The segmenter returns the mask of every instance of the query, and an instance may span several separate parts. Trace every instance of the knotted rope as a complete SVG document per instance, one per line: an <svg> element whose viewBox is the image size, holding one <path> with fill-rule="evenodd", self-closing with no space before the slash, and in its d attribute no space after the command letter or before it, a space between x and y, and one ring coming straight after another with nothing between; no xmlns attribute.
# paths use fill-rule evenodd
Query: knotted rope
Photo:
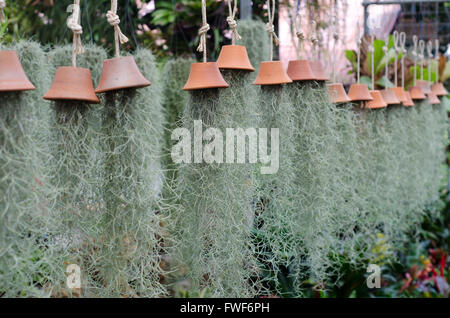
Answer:
<svg viewBox="0 0 450 318"><path fill-rule="evenodd" d="M270 61L274 60L273 59L273 45L278 46L279 44L279 40L275 32L275 29L273 23L275 15L275 0L267 0L268 24L267 22L266 27L266 31L269 33L270 37L271 46L270 55ZM270 4L272 3L272 9L270 5Z"/></svg>
<svg viewBox="0 0 450 318"><path fill-rule="evenodd" d="M395 56L394 62L395 66L394 79L395 87L397 87L398 80L397 73L397 66L398 60L397 62L398 57L399 47L398 45L399 41L399 34L397 30L396 29L393 33L394 48Z"/></svg>
<svg viewBox="0 0 450 318"><path fill-rule="evenodd" d="M412 54L414 57L414 86L416 86L417 70L417 55L418 57L417 51L418 39L416 35L414 35L413 38L414 49L412 53Z"/></svg>
<svg viewBox="0 0 450 318"><path fill-rule="evenodd" d="M432 41L431 40L427 42L427 46L428 64L428 80L431 84L431 60L433 57L432 53L433 45Z"/></svg>
<svg viewBox="0 0 450 318"><path fill-rule="evenodd" d="M207 52L206 39L206 35L210 28L209 24L207 23L206 14L206 4L205 0L202 0L202 26L199 30L198 32L199 38L199 46L197 47L197 51L202 52L203 52L203 62L207 62Z"/></svg>
<svg viewBox="0 0 450 318"><path fill-rule="evenodd" d="M301 15L298 8L296 15L296 17L293 22L296 35L298 39L297 52L297 59L300 60L301 58L301 54L303 47L303 42L305 39L306 38L305 35L301 29L301 24L302 20L301 19ZM297 23L297 18L299 21L299 23Z"/></svg>
<svg viewBox="0 0 450 318"><path fill-rule="evenodd" d="M107 11L106 16L108 22L114 29L115 35L115 47L116 57L120 57L120 52L119 42L121 43L120 44L124 44L128 42L129 40L121 31L120 27L119 26L120 22L120 18L117 14L117 0L111 0L111 10Z"/></svg>
<svg viewBox="0 0 450 318"><path fill-rule="evenodd" d="M315 20L312 20L312 30L310 38L311 44L312 42L312 54L313 60L315 55L317 48L317 46L319 42L319 40L317 36L317 24Z"/></svg>
<svg viewBox="0 0 450 318"><path fill-rule="evenodd" d="M438 39L436 39L435 42L435 52L436 70L436 83L440 82L439 81L439 49L440 43Z"/></svg>
<svg viewBox="0 0 450 318"><path fill-rule="evenodd" d="M421 60L421 80L423 80L423 64L424 58L425 44L424 40L420 40L419 43L419 50L420 54L419 56Z"/></svg>
<svg viewBox="0 0 450 318"><path fill-rule="evenodd" d="M238 32L236 28L237 27L237 23L235 19L235 16L237 12L237 0L234 0L234 5L233 10L231 4L232 0L228 0L229 15L226 19L227 22L232 32L232 45L235 45L235 40L241 40L241 37Z"/></svg>
<svg viewBox="0 0 450 318"><path fill-rule="evenodd" d="M6 6L6 0L0 0L0 22L2 22L2 23L6 21L6 17L3 10Z"/></svg>
<svg viewBox="0 0 450 318"><path fill-rule="evenodd" d="M400 35L400 46L402 55L401 59L402 73L402 88L404 88L404 56L405 56L407 52L405 47L406 41L406 34L405 32L401 32Z"/></svg>
<svg viewBox="0 0 450 318"><path fill-rule="evenodd" d="M80 0L74 0L73 11L72 15L71 15L67 21L67 26L72 30L73 34L73 46L72 63L73 67L76 67L76 58L77 54L81 54L85 52L82 46L81 39L81 35L83 32L82 27L79 23L80 17Z"/></svg>

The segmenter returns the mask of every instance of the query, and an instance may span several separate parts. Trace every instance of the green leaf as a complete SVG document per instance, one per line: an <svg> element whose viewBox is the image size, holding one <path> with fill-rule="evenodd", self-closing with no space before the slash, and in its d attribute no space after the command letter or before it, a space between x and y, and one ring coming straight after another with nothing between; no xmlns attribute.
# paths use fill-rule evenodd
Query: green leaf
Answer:
<svg viewBox="0 0 450 318"><path fill-rule="evenodd" d="M357 57L356 53L352 50L345 50L345 55L348 61L351 63L353 70L356 70L357 68Z"/></svg>
<svg viewBox="0 0 450 318"><path fill-rule="evenodd" d="M372 89L372 82L370 77L366 76L361 76L360 78L360 82L361 84L365 84L370 88L368 89Z"/></svg>
<svg viewBox="0 0 450 318"><path fill-rule="evenodd" d="M395 85L385 76L383 76L383 77L377 80L376 83L377 85L382 87L385 88L392 87Z"/></svg>

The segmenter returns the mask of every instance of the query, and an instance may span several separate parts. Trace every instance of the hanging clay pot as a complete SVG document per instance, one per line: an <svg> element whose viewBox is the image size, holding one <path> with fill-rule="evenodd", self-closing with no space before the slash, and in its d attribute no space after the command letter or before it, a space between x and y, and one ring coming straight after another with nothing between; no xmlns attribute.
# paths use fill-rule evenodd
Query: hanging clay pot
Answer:
<svg viewBox="0 0 450 318"><path fill-rule="evenodd" d="M122 89L131 88L143 88L152 84L142 75L137 66L133 56L127 56L125 57L121 57L105 60L103 64L102 74L97 88L94 92L100 93Z"/></svg>
<svg viewBox="0 0 450 318"><path fill-rule="evenodd" d="M281 62L282 61L267 61L265 62L261 62L259 71L253 85L276 85L288 83L291 83L292 81L286 73Z"/></svg>
<svg viewBox="0 0 450 318"><path fill-rule="evenodd" d="M245 46L239 45L223 45L217 61L219 69L235 69L240 70L255 71L248 57L247 51Z"/></svg>
<svg viewBox="0 0 450 318"><path fill-rule="evenodd" d="M13 91L20 91L33 90L35 89L34 85L30 82L25 73L16 52L14 51L0 51L0 92Z"/></svg>
<svg viewBox="0 0 450 318"><path fill-rule="evenodd" d="M294 81L305 81L316 80L316 77L311 68L310 63L308 60L293 60L288 62L287 75Z"/></svg>
<svg viewBox="0 0 450 318"><path fill-rule="evenodd" d="M393 88L389 88L389 90L393 91L398 100L402 103L406 101L406 99L405 90L401 87L391 87Z"/></svg>
<svg viewBox="0 0 450 318"><path fill-rule="evenodd" d="M319 61L311 61L310 64L312 71L318 81L325 81L329 80L329 78L326 74L323 67L322 63Z"/></svg>
<svg viewBox="0 0 450 318"><path fill-rule="evenodd" d="M395 104L399 104L401 103L394 92L395 91L393 91L389 89L383 89L385 90L381 90L380 92L385 102L389 105Z"/></svg>
<svg viewBox="0 0 450 318"><path fill-rule="evenodd" d="M369 92L373 99L373 100L368 102L366 107L370 109L372 109L383 108L387 106L387 104L384 100L379 90L372 90Z"/></svg>
<svg viewBox="0 0 450 318"><path fill-rule="evenodd" d="M341 103L350 102L351 100L346 93L342 83L335 83L327 85L328 89L328 94L329 92L331 102L334 103Z"/></svg>
<svg viewBox="0 0 450 318"><path fill-rule="evenodd" d="M423 92L421 88L417 86L413 86L409 88L409 92L412 99L415 100L422 100L426 99L426 97Z"/></svg>
<svg viewBox="0 0 450 318"><path fill-rule="evenodd" d="M58 67L51 87L48 92L44 95L43 99L56 101L59 100L69 100L84 101L90 103L97 104L100 102L94 91L90 70L85 68L71 67Z"/></svg>
<svg viewBox="0 0 450 318"><path fill-rule="evenodd" d="M436 82L438 83L433 84L431 88L432 92L437 96L444 96L449 94L441 82Z"/></svg>
<svg viewBox="0 0 450 318"><path fill-rule="evenodd" d="M409 92L407 91L405 91L405 93L406 101L402 103L404 107L405 106L414 106L414 103Z"/></svg>
<svg viewBox="0 0 450 318"><path fill-rule="evenodd" d="M351 100L352 101L369 101L373 100L373 98L370 93L368 88L366 84L355 83L357 84L352 84L349 90L348 96Z"/></svg>
<svg viewBox="0 0 450 318"><path fill-rule="evenodd" d="M214 88L228 88L229 86L225 81L222 76L219 70L218 66L216 62L203 62L199 63L192 63L189 77L183 89L184 90L192 90Z"/></svg>
<svg viewBox="0 0 450 318"><path fill-rule="evenodd" d="M439 99L434 93L431 92L425 95L427 95L427 101L432 105L440 104L441 103Z"/></svg>
<svg viewBox="0 0 450 318"><path fill-rule="evenodd" d="M422 80L417 80L415 85L421 88L423 93L426 94L430 93L431 91L430 83L428 81Z"/></svg>

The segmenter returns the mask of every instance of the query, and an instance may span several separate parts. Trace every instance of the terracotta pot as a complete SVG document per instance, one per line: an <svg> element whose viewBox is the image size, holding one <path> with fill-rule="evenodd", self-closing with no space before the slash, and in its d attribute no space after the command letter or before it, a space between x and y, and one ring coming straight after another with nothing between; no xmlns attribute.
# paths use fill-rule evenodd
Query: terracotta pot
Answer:
<svg viewBox="0 0 450 318"><path fill-rule="evenodd" d="M413 86L409 88L409 92L413 100L422 100L426 99L426 97L422 91L423 90L419 87L417 86Z"/></svg>
<svg viewBox="0 0 450 318"><path fill-rule="evenodd" d="M265 62L261 62L259 71L253 85L276 85L288 83L291 83L292 81L286 73L281 62L279 61L267 61Z"/></svg>
<svg viewBox="0 0 450 318"><path fill-rule="evenodd" d="M329 80L329 78L326 74L323 67L322 63L319 61L310 61L310 66L312 70L313 73L318 81L325 81Z"/></svg>
<svg viewBox="0 0 450 318"><path fill-rule="evenodd" d="M403 106L405 106L409 107L410 106L414 106L414 103L409 92L407 91L405 91L405 95L407 100L401 104L403 104Z"/></svg>
<svg viewBox="0 0 450 318"><path fill-rule="evenodd" d="M434 93L431 92L427 94L427 101L432 105L440 104L441 103L439 99Z"/></svg>
<svg viewBox="0 0 450 318"><path fill-rule="evenodd" d="M433 84L431 88L432 92L437 96L445 96L449 94L441 82L436 82L438 83Z"/></svg>
<svg viewBox="0 0 450 318"><path fill-rule="evenodd" d="M103 63L102 73L99 84L95 92L100 93L129 88L139 88L151 85L151 83L143 76L139 70L133 57L131 56L124 57L120 57L106 60Z"/></svg>
<svg viewBox="0 0 450 318"><path fill-rule="evenodd" d="M327 85L328 89L328 94L329 92L331 102L334 103L341 103L350 102L351 100L346 93L342 83L335 83Z"/></svg>
<svg viewBox="0 0 450 318"><path fill-rule="evenodd" d="M34 85L30 82L25 73L16 52L14 51L0 51L0 92L13 91L20 91L33 90L35 89Z"/></svg>
<svg viewBox="0 0 450 318"><path fill-rule="evenodd" d="M372 109L383 108L387 106L387 104L384 100L379 90L372 90L369 92L373 99L373 100L368 102L366 106L367 108Z"/></svg>
<svg viewBox="0 0 450 318"><path fill-rule="evenodd" d="M217 62L219 69L235 69L240 70L255 71L248 57L247 51L245 46L237 45L224 45L221 49Z"/></svg>
<svg viewBox="0 0 450 318"><path fill-rule="evenodd" d="M385 102L389 105L395 104L399 104L401 103L399 99L397 98L395 92L389 89L383 89L385 90L381 90L380 92Z"/></svg>
<svg viewBox="0 0 450 318"><path fill-rule="evenodd" d="M426 94L430 93L431 91L430 83L428 81L422 80L417 80L416 82L416 86L421 87L423 93Z"/></svg>
<svg viewBox="0 0 450 318"><path fill-rule="evenodd" d="M216 62L204 62L200 63L192 63L189 77L183 89L184 90L193 90L213 88L228 88L229 86L225 81L222 76L219 70L218 66Z"/></svg>
<svg viewBox="0 0 450 318"><path fill-rule="evenodd" d="M352 101L369 101L373 100L373 98L370 93L368 87L364 84L352 84L349 90L348 96L351 100Z"/></svg>
<svg viewBox="0 0 450 318"><path fill-rule="evenodd" d="M311 68L310 63L308 60L291 60L293 61L289 61L287 71L288 76L294 81L304 81L315 80L316 78Z"/></svg>
<svg viewBox="0 0 450 318"><path fill-rule="evenodd" d="M65 67L58 67L52 85L49 90L44 96L43 98L47 100L51 100L55 101L60 100L84 101L90 103L97 104L100 102L94 91L90 70L85 68Z"/></svg>
<svg viewBox="0 0 450 318"><path fill-rule="evenodd" d="M397 98L401 103L406 102L406 98L405 91L402 87L393 87L388 89L392 90Z"/></svg>

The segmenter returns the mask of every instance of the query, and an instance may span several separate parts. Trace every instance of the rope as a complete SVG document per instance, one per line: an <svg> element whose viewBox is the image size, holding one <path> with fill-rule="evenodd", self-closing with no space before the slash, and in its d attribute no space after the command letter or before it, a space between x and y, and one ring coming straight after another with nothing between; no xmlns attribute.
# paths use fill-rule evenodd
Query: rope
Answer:
<svg viewBox="0 0 450 318"><path fill-rule="evenodd" d="M0 0L0 22L4 23L5 21L6 23L6 17L3 10L6 6L6 0Z"/></svg>
<svg viewBox="0 0 450 318"><path fill-rule="evenodd" d="M202 26L199 30L198 32L199 38L199 45L196 51L203 52L203 62L207 62L207 56L206 35L210 28L209 24L207 23L206 14L206 4L205 0L202 0Z"/></svg>
<svg viewBox="0 0 450 318"><path fill-rule="evenodd" d="M274 60L273 59L273 44L276 46L280 45L279 44L279 40L275 32L275 29L273 23L275 15L275 0L267 0L268 24L267 22L266 26L266 30L269 34L270 36L271 47L270 56L270 61ZM272 1L272 10L270 4Z"/></svg>
<svg viewBox="0 0 450 318"><path fill-rule="evenodd" d="M110 25L114 27L115 37L115 43L116 57L120 57L120 52L119 42L121 43L120 44L124 44L128 42L129 40L121 31L120 27L119 26L120 22L120 18L117 14L117 0L111 0L111 10L107 11L106 16L107 20Z"/></svg>
<svg viewBox="0 0 450 318"><path fill-rule="evenodd" d="M388 54L389 48L388 50L389 35L386 39L385 43L382 49L383 49L384 55L387 56L388 56ZM388 61L386 61L385 66L385 71L386 89L388 88Z"/></svg>
<svg viewBox="0 0 450 318"><path fill-rule="evenodd" d="M236 28L237 27L237 23L235 19L235 16L237 12L237 0L234 1L234 6L233 10L231 4L232 0L228 0L229 15L226 19L227 22L232 32L232 45L235 45L235 40L241 40L241 37L238 32Z"/></svg>
<svg viewBox="0 0 450 318"><path fill-rule="evenodd" d="M76 67L76 58L77 54L81 54L84 53L84 50L81 42L82 26L78 23L80 19L80 0L74 0L73 11L72 15L71 16L67 21L67 26L72 30L73 34L73 46L72 63L73 67Z"/></svg>
<svg viewBox="0 0 450 318"><path fill-rule="evenodd" d="M401 59L402 73L402 87L404 90L404 56L405 56L407 52L405 47L406 41L406 34L405 32L401 32L400 35L400 46L402 55Z"/></svg>
<svg viewBox="0 0 450 318"><path fill-rule="evenodd" d="M311 44L312 42L312 58L314 59L318 43L319 43L319 40L317 36L317 24L315 20L312 20L312 30L310 38Z"/></svg>
<svg viewBox="0 0 450 318"><path fill-rule="evenodd" d="M337 2L333 0L333 5L331 9L332 10L333 28L333 37L334 41L333 46L333 83L336 83L336 43L337 45L339 39L338 28L338 15Z"/></svg>
<svg viewBox="0 0 450 318"><path fill-rule="evenodd" d="M301 29L301 25L302 19L301 21L300 6L300 1L298 1L297 6L296 17L293 22L294 22L294 27L296 35L298 39L297 52L297 59L300 60L301 58L301 52L303 48L302 44L306 37L305 36ZM297 19L299 19L299 23L297 23Z"/></svg>
<svg viewBox="0 0 450 318"><path fill-rule="evenodd" d="M438 39L436 39L435 42L435 51L436 69L436 83L440 82L439 81L439 48L440 44Z"/></svg>
<svg viewBox="0 0 450 318"><path fill-rule="evenodd" d="M414 86L416 86L417 70L417 49L418 39L416 35L413 36L414 49L412 53L412 54L414 57Z"/></svg>
<svg viewBox="0 0 450 318"><path fill-rule="evenodd" d="M357 23L357 33L358 31L357 38L357 75L357 82L359 85L360 81L360 54L361 38L361 34L359 20ZM315 30L315 25L314 28Z"/></svg>
<svg viewBox="0 0 450 318"><path fill-rule="evenodd" d="M429 59L428 60L428 82L432 83L431 82L431 60L433 57L432 53L433 45L432 41L431 40L427 42L427 54Z"/></svg>
<svg viewBox="0 0 450 318"><path fill-rule="evenodd" d="M399 49L398 45L399 41L399 34L397 30L395 30L393 34L394 45L395 59L394 61L395 65L394 79L395 87L397 87L398 81L397 71L398 55Z"/></svg>
<svg viewBox="0 0 450 318"><path fill-rule="evenodd" d="M375 90L375 83L374 66L374 35L372 31L371 38L371 44L369 47L369 52L371 52L371 72L372 86L372 90Z"/></svg>
<svg viewBox="0 0 450 318"><path fill-rule="evenodd" d="M424 40L420 40L419 43L419 48L421 63L421 80L423 80L423 62L424 58L425 44Z"/></svg>

